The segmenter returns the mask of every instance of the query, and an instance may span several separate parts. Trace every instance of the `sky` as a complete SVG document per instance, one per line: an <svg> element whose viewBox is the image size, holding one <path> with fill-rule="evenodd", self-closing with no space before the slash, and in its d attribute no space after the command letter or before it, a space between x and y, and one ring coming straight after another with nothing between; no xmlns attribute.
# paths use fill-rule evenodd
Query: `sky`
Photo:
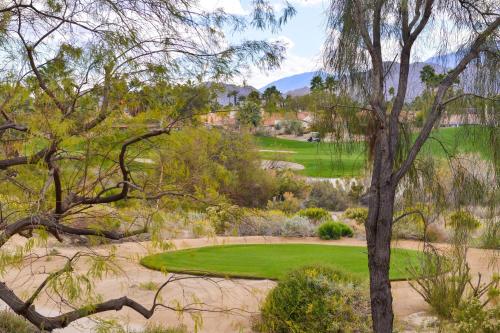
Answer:
<svg viewBox="0 0 500 333"><path fill-rule="evenodd" d="M259 88L277 79L299 73L319 70L320 66L321 47L325 39L325 23L326 19L325 10L328 1L322 0L287 0L293 5L297 12L295 16L279 31L275 33L268 31L259 31L254 29L246 30L243 35L239 34L229 34L227 39L234 41L244 38L250 40L280 40L286 42L287 46L285 58L279 69L265 72L253 67L245 71L241 77L235 78L235 83L241 84L244 80L249 85ZM200 0L203 7L207 9L223 8L228 13L239 15L244 15L250 13L250 0ZM272 2L276 9L282 8L284 0L273 0Z"/></svg>
<svg viewBox="0 0 500 333"><path fill-rule="evenodd" d="M244 35L228 33L227 37L230 42L236 42L241 39L254 40L281 40L287 43L285 58L279 69L264 72L253 67L244 71L242 76L235 78L233 83L240 84L245 83L259 88L271 82L284 77L305 72L321 70L321 49L326 37L325 30L329 0L287 0L296 10L296 14L280 31L273 33L271 31L245 30ZM426 29L422 35L420 46L416 45L412 53L412 61L422 61L436 54L440 41L438 29L435 27ZM251 0L199 0L204 9L211 10L222 7L226 12L237 15L246 15L250 13L251 7ZM398 41L384 42L383 60L393 60L395 55L393 50ZM463 36L457 35L457 41L450 40L447 47L453 49L463 41ZM276 9L282 9L285 0L269 0ZM445 20L443 24L447 24Z"/></svg>

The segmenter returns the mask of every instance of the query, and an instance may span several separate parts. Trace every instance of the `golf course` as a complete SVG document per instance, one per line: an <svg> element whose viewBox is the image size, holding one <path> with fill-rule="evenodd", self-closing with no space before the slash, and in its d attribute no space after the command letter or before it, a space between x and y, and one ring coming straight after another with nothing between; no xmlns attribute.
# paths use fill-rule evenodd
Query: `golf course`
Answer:
<svg viewBox="0 0 500 333"><path fill-rule="evenodd" d="M279 280L289 272L305 265L319 264L332 266L364 278L368 278L367 248L359 246L338 246L311 244L253 244L251 245L234 245L212 246L174 251L148 256L142 259L141 263L145 266L152 269L171 272L224 277ZM401 280L409 277L407 268L418 263L418 251L403 249L392 249L390 279L395 280Z"/></svg>
<svg viewBox="0 0 500 333"><path fill-rule="evenodd" d="M302 164L305 168L296 172L305 176L330 178L345 177L357 177L362 175L365 167L366 152L364 143L358 142L347 143L313 142L301 141L272 137L255 137L256 143L261 150L260 155L264 160L281 160ZM490 129L478 126L462 126L460 127L440 128L432 132L430 138L422 149L421 154L430 154L444 159L448 155L455 155L461 153L478 153L482 158L492 160L493 151L487 149L490 136Z"/></svg>

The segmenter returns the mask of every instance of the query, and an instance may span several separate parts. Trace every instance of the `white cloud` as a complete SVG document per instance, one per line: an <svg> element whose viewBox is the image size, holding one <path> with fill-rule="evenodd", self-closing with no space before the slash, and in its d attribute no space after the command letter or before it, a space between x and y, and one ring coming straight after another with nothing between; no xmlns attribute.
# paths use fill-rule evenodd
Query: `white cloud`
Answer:
<svg viewBox="0 0 500 333"><path fill-rule="evenodd" d="M304 57L296 55L290 52L286 52L288 53L280 68L272 71L262 71L254 67L253 66L243 78L247 84L251 85L257 88L260 88L273 81L289 76L306 72L318 70L320 68L319 55L315 57Z"/></svg>
<svg viewBox="0 0 500 333"><path fill-rule="evenodd" d="M314 6L320 4L322 4L326 2L325 0L289 0L290 3L294 5L309 6Z"/></svg>
<svg viewBox="0 0 500 333"><path fill-rule="evenodd" d="M295 45L294 41L290 38L282 35L271 39L269 40L272 42L278 42L278 41L284 44L287 49L288 50L292 49Z"/></svg>
<svg viewBox="0 0 500 333"><path fill-rule="evenodd" d="M244 79L247 84L259 88L273 81L289 76L306 72L318 70L321 66L319 59L320 52L315 56L309 57L299 56L293 53L293 49L295 45L292 39L283 35L282 35L269 39L269 41L278 41L283 42L286 46L286 51L285 58L279 68L274 70L261 70L254 66L251 66L236 83L241 84Z"/></svg>
<svg viewBox="0 0 500 333"><path fill-rule="evenodd" d="M241 4L241 0L199 0L199 7L204 10L208 11L212 11L221 8L226 12L230 14L239 15L245 15L249 13L244 10Z"/></svg>

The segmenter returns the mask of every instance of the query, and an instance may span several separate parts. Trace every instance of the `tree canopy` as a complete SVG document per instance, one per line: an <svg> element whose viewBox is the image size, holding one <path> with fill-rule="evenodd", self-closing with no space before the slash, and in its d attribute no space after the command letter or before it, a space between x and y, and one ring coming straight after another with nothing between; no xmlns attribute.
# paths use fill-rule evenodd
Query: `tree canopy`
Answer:
<svg viewBox="0 0 500 333"><path fill-rule="evenodd" d="M154 231L160 220L155 214L161 199L183 197L201 201L212 198L210 191L201 197L199 190L204 180L196 186L183 186L175 182L186 170L180 160L175 169L161 150L161 138L189 125L196 125L200 116L212 110L212 92L203 82L230 77L251 63L263 68L275 68L283 58L284 46L279 42L255 41L249 40L236 44L228 43L224 32L226 28L241 30L250 27L276 30L294 14L294 9L286 4L279 15L272 10L268 1L253 1L251 14L245 17L228 14L222 10L204 11L193 1L178 0L124 1L57 0L9 1L0 4L0 56L2 60L0 90L0 274L31 256L51 257L34 252L34 244L46 244L50 235L61 242L69 235L105 240L118 240L147 232L152 234L153 244L165 245ZM149 308L127 297L102 301L93 290L93 281L110 272L116 272L113 252L108 256L78 252L74 257L63 257L63 265L54 271L22 272L41 276L43 281L34 287L30 295L19 295L4 282L0 282L0 299L39 328L50 331L92 314L129 307L148 319L162 303L156 297ZM55 294L60 303L68 305L67 311L58 315L46 315L33 306L44 292ZM7 249L6 245L16 234L28 238L26 245ZM89 263L89 274L82 274L76 267ZM221 176L225 166L214 166ZM90 217L97 223L81 223ZM164 168L177 171L167 175ZM157 167L147 167L153 162ZM40 279L31 279L36 284Z"/></svg>

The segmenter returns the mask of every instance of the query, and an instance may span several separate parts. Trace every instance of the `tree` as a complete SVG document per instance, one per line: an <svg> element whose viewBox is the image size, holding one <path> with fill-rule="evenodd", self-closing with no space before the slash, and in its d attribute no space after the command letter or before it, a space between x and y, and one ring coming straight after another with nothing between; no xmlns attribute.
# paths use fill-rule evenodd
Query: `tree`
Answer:
<svg viewBox="0 0 500 333"><path fill-rule="evenodd" d="M273 113L278 111L282 108L283 98L281 92L275 87L277 86L272 86L267 88L266 88L262 95L262 98L264 102L264 107L265 111L269 113Z"/></svg>
<svg viewBox="0 0 500 333"><path fill-rule="evenodd" d="M327 75L324 82L324 87L330 94L334 94L333 93L336 88L338 83L335 79L333 75Z"/></svg>
<svg viewBox="0 0 500 333"><path fill-rule="evenodd" d="M15 312L43 330L51 331L88 316L127 307L147 318L151 317L156 309L164 306L157 297L149 308L127 297L102 300L93 292L93 281L116 270L113 253L103 256L93 252L80 252L70 257L48 253L40 254L33 249L35 242L45 245L50 236L62 242L69 236L86 236L100 241L119 240L149 231L156 243L163 243L154 226L158 224L157 207L170 197L203 200L199 194L168 182L161 170L170 166L161 159L161 138L186 124L196 124L197 117L210 111L210 91L202 82L231 76L243 63L252 62L267 68L275 68L283 58L284 45L259 41L249 41L234 45L228 44L221 31L226 24L233 24L240 28L250 25L260 28L279 28L295 11L287 5L281 15L272 14L268 1L256 1L249 19L236 17L219 10L211 12L200 11L195 2L182 0L116 1L69 0L65 1L4 1L0 6L0 57L3 61L0 89L0 276L29 257L34 266L48 258L60 260L61 267L52 271L21 271L34 285L20 295L1 279L0 284L0 299ZM44 293L55 297L64 312L58 315L45 315L35 305ZM7 250L6 245L16 234L27 238L26 245ZM144 166L139 157L150 157L157 156L155 169ZM197 77L199 81L180 84L174 83L187 77ZM83 273L76 268L85 260L89 266ZM158 296L173 279L168 279L158 290ZM187 309L166 307L175 311Z"/></svg>
<svg viewBox="0 0 500 333"><path fill-rule="evenodd" d="M319 91L324 89L324 85L322 77L320 75L316 75L311 79L310 86L310 90L313 91Z"/></svg>
<svg viewBox="0 0 500 333"><path fill-rule="evenodd" d="M260 125L262 118L261 111L259 105L252 101L248 101L240 104L238 108L237 119L240 124L245 126L248 125L255 127L257 127Z"/></svg>
<svg viewBox="0 0 500 333"><path fill-rule="evenodd" d="M255 103L260 104L260 95L258 91L257 90L253 90L255 91L252 91L248 94L247 99L249 101L251 101Z"/></svg>
<svg viewBox="0 0 500 333"><path fill-rule="evenodd" d="M498 5L491 1L433 0L412 1L358 0L353 1L333 0L329 12L328 31L336 31L327 39L324 56L326 68L353 83L361 83L369 107L368 111L374 126L369 127L371 131L368 135L372 152L371 181L369 192L369 214L365 225L368 250L371 306L374 332L392 333L393 323L392 299L389 272L392 227L394 223L394 206L398 185L415 171L412 167L421 149L446 108L454 102L471 99L470 93L450 97L450 88L455 81L469 66L474 65L478 76L477 91L486 95L498 78L493 72L498 69L498 28L500 21ZM401 116L408 87L411 53L413 48L424 40L423 32L429 33L433 22L444 16L450 19L443 28L447 37L458 31L467 35L466 42L461 48L461 57L457 64L438 84L424 124L417 134L415 140L404 140L403 126ZM400 46L396 51L400 66L397 91L393 102L388 104L384 96L385 74L383 43L395 39ZM498 111L496 116L482 118L490 120L493 127L498 127ZM489 69L491 85L484 81L489 75L479 75ZM499 134L492 131L493 136Z"/></svg>
<svg viewBox="0 0 500 333"><path fill-rule="evenodd" d="M441 81L443 80L446 75L447 74L436 74L434 69L431 65L427 65L422 68L422 69L420 73L420 80L425 84L427 89L430 89L438 86Z"/></svg>

